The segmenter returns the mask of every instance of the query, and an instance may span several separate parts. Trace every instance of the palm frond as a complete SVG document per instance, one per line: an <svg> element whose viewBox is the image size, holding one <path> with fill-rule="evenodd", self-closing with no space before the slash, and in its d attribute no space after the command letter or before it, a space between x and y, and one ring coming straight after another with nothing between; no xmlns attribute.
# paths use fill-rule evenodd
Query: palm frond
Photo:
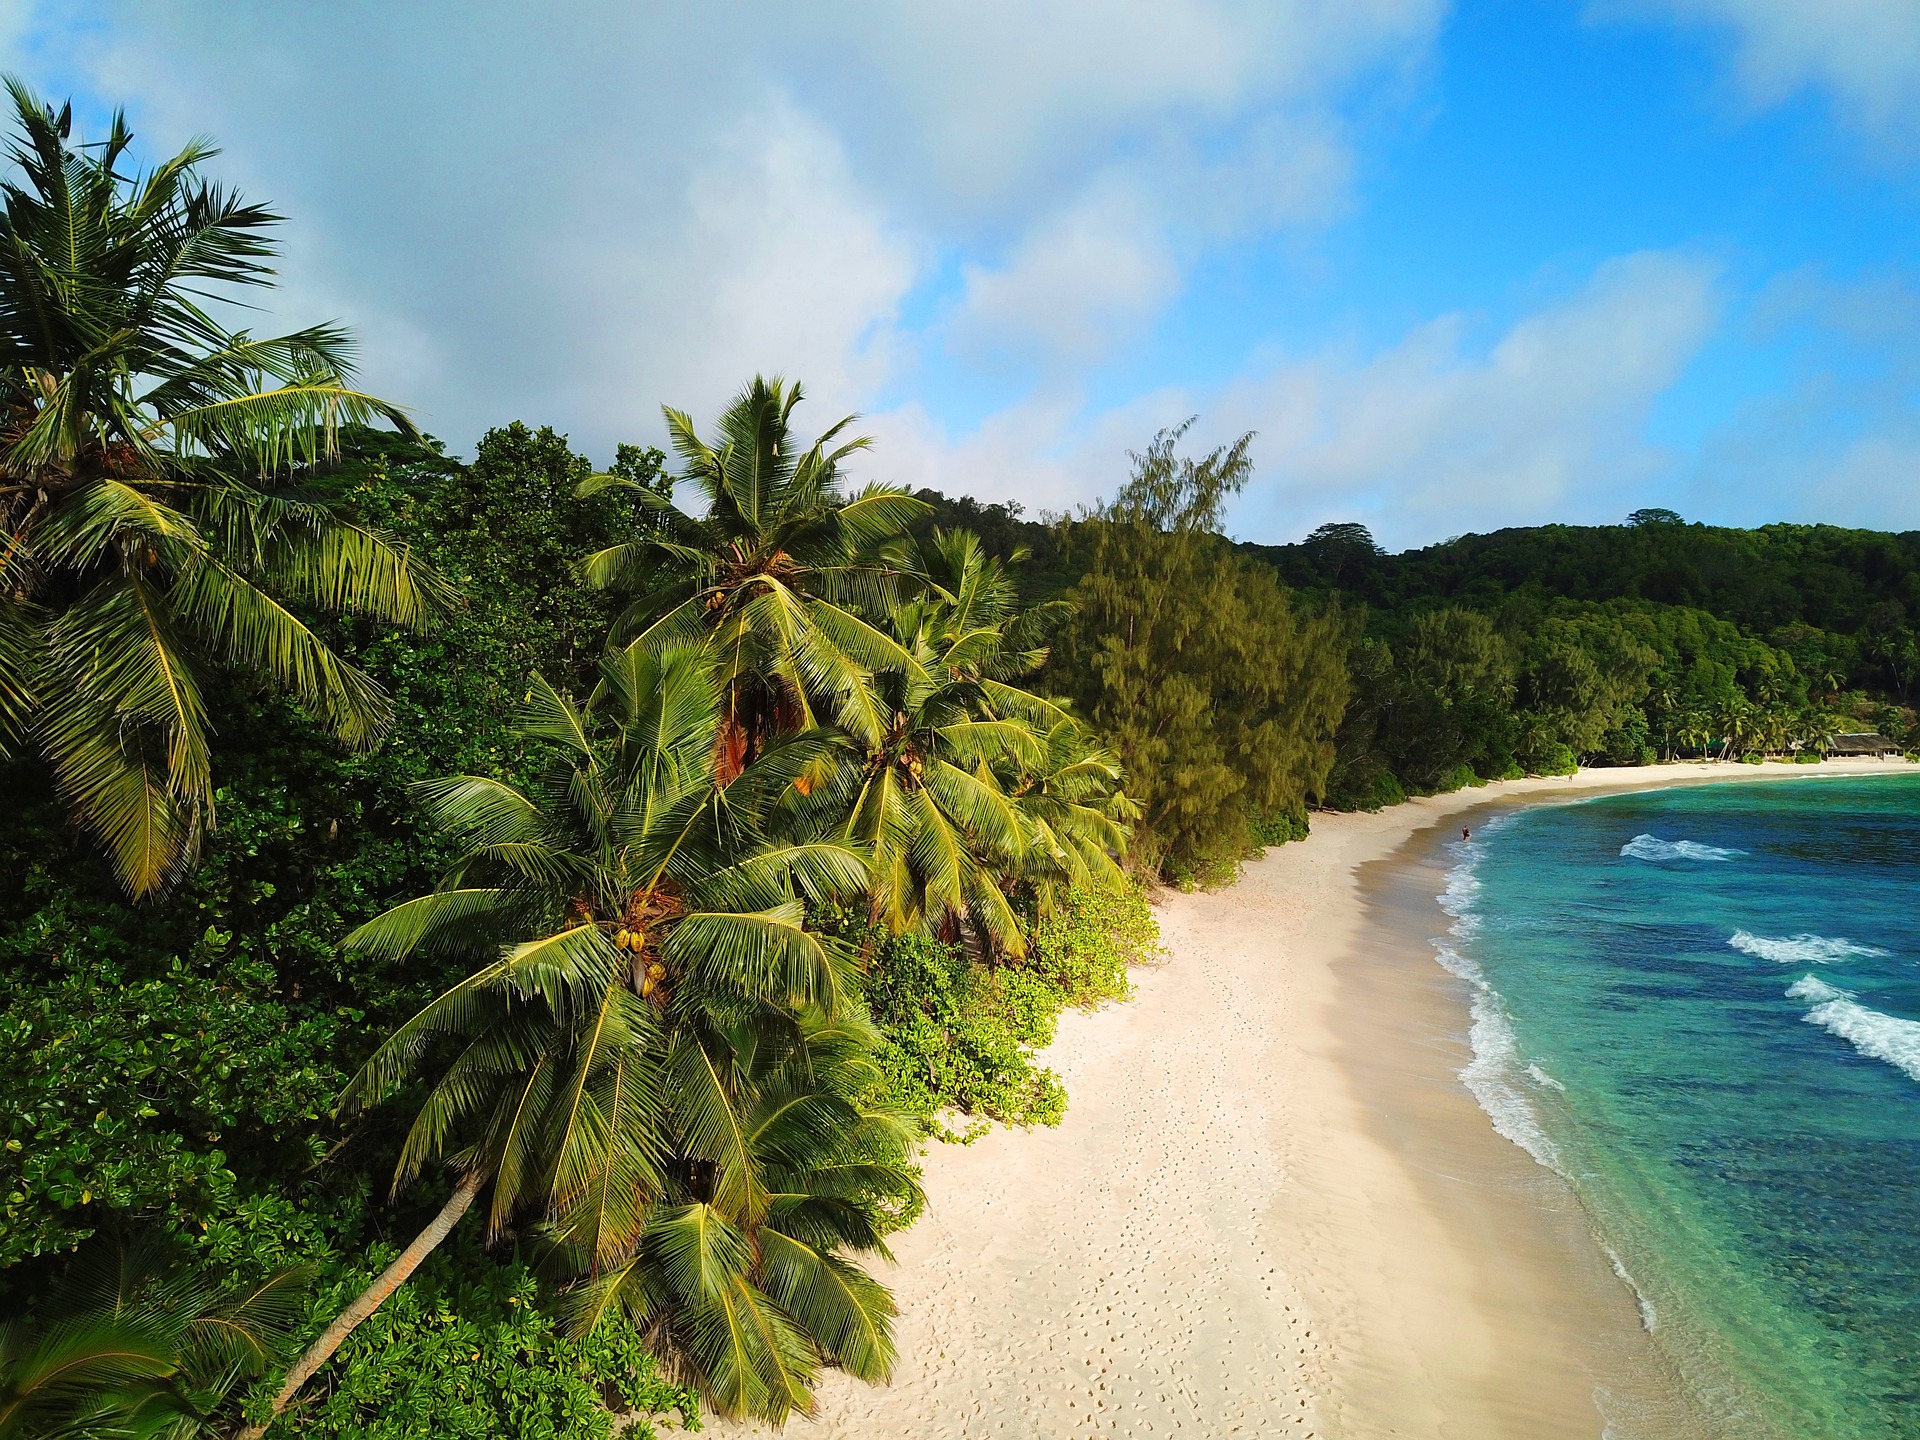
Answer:
<svg viewBox="0 0 1920 1440"><path fill-rule="evenodd" d="M775 995L788 1005L817 1005L831 1013L844 1001L846 963L831 943L807 927L803 908L795 901L755 913L699 913L687 916L675 929L662 950L671 968L691 976L712 993L748 999Z"/></svg>
<svg viewBox="0 0 1920 1440"><path fill-rule="evenodd" d="M208 556L190 568L176 584L171 597L181 623L195 631L204 645L238 668L279 682L328 721L343 741L362 748L377 739L392 721L392 707L385 694L369 676L340 657L291 612L240 575Z"/></svg>
<svg viewBox="0 0 1920 1440"><path fill-rule="evenodd" d="M341 943L342 947L398 962L424 947L437 946L445 953L488 946L493 924L505 918L508 896L496 887L472 887L434 892L394 906L353 930Z"/></svg>
<svg viewBox="0 0 1920 1440"><path fill-rule="evenodd" d="M761 1231L763 1285L771 1297L785 1309L832 1363L863 1380L876 1383L889 1379L897 1354L890 1329L898 1308L887 1290L857 1266L769 1225Z"/></svg>

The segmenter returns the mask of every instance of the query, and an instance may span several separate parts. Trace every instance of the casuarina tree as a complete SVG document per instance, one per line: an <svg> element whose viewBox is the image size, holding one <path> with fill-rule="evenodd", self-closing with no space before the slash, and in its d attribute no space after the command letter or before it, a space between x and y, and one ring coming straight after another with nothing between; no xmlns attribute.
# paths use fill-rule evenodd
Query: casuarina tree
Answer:
<svg viewBox="0 0 1920 1440"><path fill-rule="evenodd" d="M1085 569L1071 595L1076 607L1056 640L1046 676L1071 697L1125 766L1129 793L1141 806L1133 852L1141 861L1187 875L1234 860L1250 846L1252 824L1276 813L1297 810L1320 792L1333 759L1332 738L1346 704L1345 623L1328 610L1310 614L1295 602L1269 567L1241 558L1221 535L1225 505L1252 474L1251 434L1196 459L1177 453L1185 425L1157 434L1112 502L1065 526L1064 543Z"/></svg>

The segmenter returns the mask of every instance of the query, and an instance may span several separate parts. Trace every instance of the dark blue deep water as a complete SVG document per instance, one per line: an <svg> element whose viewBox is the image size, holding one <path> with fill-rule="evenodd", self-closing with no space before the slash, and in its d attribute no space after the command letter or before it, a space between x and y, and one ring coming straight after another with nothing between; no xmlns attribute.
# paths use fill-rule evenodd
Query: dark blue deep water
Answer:
<svg viewBox="0 0 1920 1440"><path fill-rule="evenodd" d="M1539 807L1493 822L1464 847L1443 904L1458 918L1441 958L1475 985L1474 1061L1465 1078L1500 1130L1574 1183L1657 1341L1694 1395L1736 1435L1824 1437L1920 1437L1920 842L1920 775L1695 787ZM1633 1435L1632 1416L1621 1416L1614 1432Z"/></svg>

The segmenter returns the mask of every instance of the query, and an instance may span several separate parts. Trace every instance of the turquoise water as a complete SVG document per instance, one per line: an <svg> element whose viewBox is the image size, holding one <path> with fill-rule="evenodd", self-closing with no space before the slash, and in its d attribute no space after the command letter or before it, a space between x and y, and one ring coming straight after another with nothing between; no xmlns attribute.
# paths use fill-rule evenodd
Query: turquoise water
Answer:
<svg viewBox="0 0 1920 1440"><path fill-rule="evenodd" d="M1920 1437L1920 940L1913 925L1920 896L1920 775L1694 787L1528 809L1490 823L1463 846L1442 904L1457 917L1440 957L1474 986L1474 1060L1464 1077L1501 1131L1572 1181L1680 1382L1733 1436ZM1634 1437L1634 1416L1610 1414L1610 1434Z"/></svg>

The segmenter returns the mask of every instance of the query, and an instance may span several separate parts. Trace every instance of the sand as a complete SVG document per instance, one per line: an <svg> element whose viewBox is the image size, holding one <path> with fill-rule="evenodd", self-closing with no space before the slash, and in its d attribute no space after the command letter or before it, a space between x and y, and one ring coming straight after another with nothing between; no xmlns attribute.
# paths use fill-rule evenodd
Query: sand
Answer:
<svg viewBox="0 0 1920 1440"><path fill-rule="evenodd" d="M1373 815L1316 815L1310 839L1270 851L1229 888L1166 898L1159 909L1168 958L1136 972L1132 1001L1066 1017L1045 1059L1067 1083L1071 1108L1058 1129L997 1130L969 1146L932 1145L925 1159L926 1215L893 1243L900 1363L888 1387L826 1375L815 1415L787 1427L797 1440L1116 1436L1404 1436L1526 1440L1601 1436L1608 1415L1630 1414L1635 1436L1712 1434L1683 1402L1565 1185L1495 1133L1456 1077L1468 1057L1464 989L1434 962L1430 941L1447 923L1433 902L1445 870L1439 847L1467 811L1604 790L1867 773L1897 765L1835 761L1818 767L1673 765L1513 782L1413 802ZM765 1427L709 1425L721 1434L763 1433Z"/></svg>

